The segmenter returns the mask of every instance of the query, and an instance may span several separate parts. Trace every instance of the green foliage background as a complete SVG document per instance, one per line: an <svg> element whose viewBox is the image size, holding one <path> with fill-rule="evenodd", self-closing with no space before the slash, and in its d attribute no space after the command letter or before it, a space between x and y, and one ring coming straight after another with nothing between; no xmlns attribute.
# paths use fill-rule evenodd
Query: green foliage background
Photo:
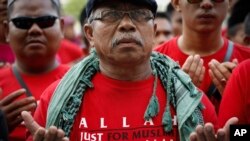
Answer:
<svg viewBox="0 0 250 141"><path fill-rule="evenodd" d="M63 13L70 15L76 18L77 19L79 19L80 14L82 9L86 3L88 1L86 0L68 0L68 2L66 4L62 5Z"/></svg>

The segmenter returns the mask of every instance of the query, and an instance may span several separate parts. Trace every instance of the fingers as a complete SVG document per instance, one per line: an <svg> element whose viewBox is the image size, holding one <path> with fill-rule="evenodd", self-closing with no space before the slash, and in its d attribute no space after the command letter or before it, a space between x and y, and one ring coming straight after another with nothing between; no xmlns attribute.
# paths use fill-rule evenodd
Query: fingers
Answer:
<svg viewBox="0 0 250 141"><path fill-rule="evenodd" d="M55 141L57 138L57 128L55 126L51 126L46 132L45 139L46 137L46 141ZM61 138L63 138L62 136Z"/></svg>
<svg viewBox="0 0 250 141"><path fill-rule="evenodd" d="M46 131L44 141L68 141L68 139L69 138L65 137L65 134L63 130L61 129L56 128L58 127L52 126Z"/></svg>
<svg viewBox="0 0 250 141"><path fill-rule="evenodd" d="M223 128L218 130L217 135L218 141L228 141L230 138L230 125L235 124L239 123L238 122L238 118L234 117L233 117L229 119L225 124Z"/></svg>
<svg viewBox="0 0 250 141"><path fill-rule="evenodd" d="M197 136L196 132L192 132L189 137L190 139L190 141L199 141L197 140Z"/></svg>
<svg viewBox="0 0 250 141"><path fill-rule="evenodd" d="M225 87L223 82L223 85L222 82L215 77L214 74L210 68L209 70L209 75L212 81L216 87L219 91L222 96L224 88Z"/></svg>
<svg viewBox="0 0 250 141"><path fill-rule="evenodd" d="M44 141L44 139L46 132L45 128L40 127L40 129L39 127L33 136L33 141ZM51 141L52 141L52 140L51 139Z"/></svg>
<svg viewBox="0 0 250 141"><path fill-rule="evenodd" d="M193 55L190 55L186 60L183 65L182 68L183 71L187 73L189 72L189 70L194 58Z"/></svg>
<svg viewBox="0 0 250 141"><path fill-rule="evenodd" d="M64 131L61 129L57 129L57 127L53 126L49 127L47 130L39 125L38 124L38 123L34 121L33 117L28 112L24 111L22 113L22 117L23 117L26 128L28 129L33 136L33 140L36 141L68 141L68 138L63 136L65 136L65 135Z"/></svg>
<svg viewBox="0 0 250 141"><path fill-rule="evenodd" d="M20 114L20 112L26 110L35 109L36 107L36 101L34 97L28 97L23 99L22 99L9 104L10 105L6 106L5 105L6 109L5 108L6 112L13 111L19 112L17 113Z"/></svg>
<svg viewBox="0 0 250 141"><path fill-rule="evenodd" d="M214 128L213 124L209 123L206 123L204 127L204 132L206 139L206 140L211 141L215 141L216 140Z"/></svg>
<svg viewBox="0 0 250 141"><path fill-rule="evenodd" d="M195 130L197 135L197 140L200 141L206 141L205 134L204 133L203 126L199 125L198 125Z"/></svg>
<svg viewBox="0 0 250 141"><path fill-rule="evenodd" d="M190 78L191 78L193 83L197 86L199 86L203 80L205 72L205 67L203 66L204 62L203 59L201 59L199 55L190 55L186 60L182 67L183 71L184 71L189 74Z"/></svg>
<svg viewBox="0 0 250 141"><path fill-rule="evenodd" d="M226 63L222 64L221 62L221 64L217 61L214 59L211 60L213 61L210 61L208 65L210 69L209 70L209 74L211 78L211 79L219 91L221 95L222 94L223 94L224 89L226 85L226 82L229 78L231 74L231 72L228 67L227 65L234 64L232 63Z"/></svg>
<svg viewBox="0 0 250 141"><path fill-rule="evenodd" d="M15 91L1 100L1 105L6 105L12 102L25 93L27 91L24 89L20 89L16 91Z"/></svg>
<svg viewBox="0 0 250 141"><path fill-rule="evenodd" d="M14 130L18 125L20 125L23 120L21 116L17 116L17 117L11 119L5 118L7 119L8 131L10 132Z"/></svg>
<svg viewBox="0 0 250 141"><path fill-rule="evenodd" d="M195 73L193 77L192 76L193 80L193 83L197 86L199 86L203 80L205 73L205 67L203 65L204 62L202 58L201 60L200 58L199 63L195 71Z"/></svg>
<svg viewBox="0 0 250 141"><path fill-rule="evenodd" d="M43 130L38 128L40 128L40 126L36 123L38 122L35 122L33 118L29 112L25 111L24 110L21 114L24 121L26 127L32 135L36 135L34 134L39 131L39 133L36 133L40 135L44 132L39 130Z"/></svg>

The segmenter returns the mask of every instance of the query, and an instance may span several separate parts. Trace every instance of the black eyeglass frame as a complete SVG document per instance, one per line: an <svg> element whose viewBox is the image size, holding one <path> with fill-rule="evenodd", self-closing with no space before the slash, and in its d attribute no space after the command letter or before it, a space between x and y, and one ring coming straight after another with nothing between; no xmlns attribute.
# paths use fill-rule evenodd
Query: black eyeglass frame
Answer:
<svg viewBox="0 0 250 141"><path fill-rule="evenodd" d="M186 0L191 4L196 4L202 2L204 0ZM221 3L225 1L226 0L210 0L217 3Z"/></svg>
<svg viewBox="0 0 250 141"><path fill-rule="evenodd" d="M30 29L33 25L35 23L42 29L48 28L53 26L55 23L55 21L59 18L56 16L50 15L46 15L44 16L37 17L35 18L22 16L13 18L9 20L16 26L14 27L16 27L20 29L24 29L26 30Z"/></svg>
<svg viewBox="0 0 250 141"><path fill-rule="evenodd" d="M136 18L132 18L135 16L132 14L130 14L134 12L138 14L140 12L148 12L149 16L145 17L144 18L143 20L147 21L155 18L153 14L150 10L144 9L140 9L134 10L124 11L120 10L106 9L108 10L104 10L98 13L98 16L91 18L90 16L89 21L90 23L95 20L106 21L104 20L105 16L104 18L105 15L102 13L109 12L116 12L116 14L118 13L122 15L119 15L119 18L117 17L116 21L120 21L125 15L126 13L130 18L130 19L134 21L141 22L141 21Z"/></svg>

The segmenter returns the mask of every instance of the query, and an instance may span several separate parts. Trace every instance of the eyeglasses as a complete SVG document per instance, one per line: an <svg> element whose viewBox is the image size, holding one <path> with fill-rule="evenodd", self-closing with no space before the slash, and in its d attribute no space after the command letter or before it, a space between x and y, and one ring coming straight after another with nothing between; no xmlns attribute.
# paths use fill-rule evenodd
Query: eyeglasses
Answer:
<svg viewBox="0 0 250 141"><path fill-rule="evenodd" d="M191 4L196 4L202 2L202 0L186 0ZM211 0L214 2L219 3L224 2L224 0Z"/></svg>
<svg viewBox="0 0 250 141"><path fill-rule="evenodd" d="M123 18L125 14L128 14L131 20L138 22L146 22L152 19L154 19L154 17L151 11L149 10L138 9L138 10L123 11L113 10L107 10L101 11L98 16L91 19L90 17L90 22L92 22L94 20L100 20L104 22L111 23L119 21Z"/></svg>
<svg viewBox="0 0 250 141"><path fill-rule="evenodd" d="M12 21L14 25L18 28L23 29L30 29L35 22L39 27L43 29L46 28L50 27L54 25L55 21L57 18L56 16L52 16L48 15L49 16L43 16L35 18L27 17L17 17L10 20L11 21Z"/></svg>

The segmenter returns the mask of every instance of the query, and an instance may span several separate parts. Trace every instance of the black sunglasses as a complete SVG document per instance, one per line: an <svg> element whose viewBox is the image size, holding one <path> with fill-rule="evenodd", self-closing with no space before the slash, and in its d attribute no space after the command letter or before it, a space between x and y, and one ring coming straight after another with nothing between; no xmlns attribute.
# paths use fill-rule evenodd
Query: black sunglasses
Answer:
<svg viewBox="0 0 250 141"><path fill-rule="evenodd" d="M58 17L54 16L47 15L49 16L43 16L35 18L27 17L17 17L10 20L11 21L12 21L14 25L18 28L23 29L30 29L35 22L39 27L43 29L46 28L50 27L54 25L55 21Z"/></svg>
<svg viewBox="0 0 250 141"><path fill-rule="evenodd" d="M187 0L189 3L194 4L202 2L202 0ZM210 0L217 3L225 2L224 1L224 0Z"/></svg>

